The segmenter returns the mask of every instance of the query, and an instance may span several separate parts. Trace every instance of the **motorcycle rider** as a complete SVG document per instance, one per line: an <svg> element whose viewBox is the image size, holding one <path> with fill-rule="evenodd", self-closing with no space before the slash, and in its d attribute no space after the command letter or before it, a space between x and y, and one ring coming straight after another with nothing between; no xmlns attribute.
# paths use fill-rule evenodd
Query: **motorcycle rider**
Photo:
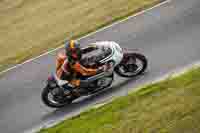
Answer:
<svg viewBox="0 0 200 133"><path fill-rule="evenodd" d="M66 81L59 84L59 85L65 89L68 89L72 91L75 95L79 95L76 91L75 87L76 88L78 88L80 85L80 77L83 76L92 76L103 71L104 71L105 67L101 67L96 69L87 68L82 65L81 65L80 61L82 56L82 54L89 52L95 49L95 47L90 47L85 49L81 49L79 43L74 40L71 40L65 44L65 53L59 53L57 58L56 65L56 75L60 81Z"/></svg>

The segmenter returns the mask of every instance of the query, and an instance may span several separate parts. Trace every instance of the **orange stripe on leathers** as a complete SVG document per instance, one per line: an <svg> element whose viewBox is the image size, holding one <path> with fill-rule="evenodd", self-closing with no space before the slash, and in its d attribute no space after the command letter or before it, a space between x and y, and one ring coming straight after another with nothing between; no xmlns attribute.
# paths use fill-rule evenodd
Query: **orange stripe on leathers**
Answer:
<svg viewBox="0 0 200 133"><path fill-rule="evenodd" d="M76 63L72 66L75 71L80 73L81 75L86 76L91 76L96 74L97 72L97 70L96 69L92 69L86 68L79 64L80 63Z"/></svg>
<svg viewBox="0 0 200 133"><path fill-rule="evenodd" d="M56 60L56 75L60 78L62 74L63 70L62 71L62 66L67 57L66 56L64 53L59 53Z"/></svg>

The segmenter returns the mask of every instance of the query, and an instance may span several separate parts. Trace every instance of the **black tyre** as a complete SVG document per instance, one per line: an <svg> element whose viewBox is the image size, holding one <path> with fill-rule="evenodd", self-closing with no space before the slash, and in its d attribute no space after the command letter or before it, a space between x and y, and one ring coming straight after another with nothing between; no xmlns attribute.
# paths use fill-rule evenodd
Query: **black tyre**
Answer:
<svg viewBox="0 0 200 133"><path fill-rule="evenodd" d="M42 91L41 97L44 104L50 107L55 108L59 108L63 107L68 104L69 104L74 100L72 99L67 99L59 100L55 100L53 95L50 93L52 93L52 89L50 89L47 87L45 87ZM49 98L49 95L52 95L52 99Z"/></svg>
<svg viewBox="0 0 200 133"><path fill-rule="evenodd" d="M125 55L122 61L115 69L115 71L119 76L124 77L134 77L141 74L147 69L148 63L148 62L145 56L141 54L137 53L133 53ZM133 60L134 61L133 64L129 64L129 60ZM129 69L129 66L132 66L133 67L132 70L126 70L124 69ZM136 63L136 61L139 61L140 62L140 66L139 67Z"/></svg>

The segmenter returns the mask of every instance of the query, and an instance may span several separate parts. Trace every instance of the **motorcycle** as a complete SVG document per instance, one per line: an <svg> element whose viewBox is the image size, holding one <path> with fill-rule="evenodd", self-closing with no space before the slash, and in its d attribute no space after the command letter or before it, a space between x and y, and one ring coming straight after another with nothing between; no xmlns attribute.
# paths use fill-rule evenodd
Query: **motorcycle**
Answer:
<svg viewBox="0 0 200 133"><path fill-rule="evenodd" d="M114 78L114 73L122 77L129 78L137 76L143 73L146 69L148 64L147 59L144 55L141 54L128 49L123 49L115 42L104 41L100 42L97 42L83 49L87 49L91 47L95 46L96 49L91 51L83 56L83 58L81 61L83 66L87 67L88 68L97 68L100 66L106 66L106 70L96 75L89 77L81 77L81 81L80 86L79 88L75 88L78 93L80 94L79 96L75 95L74 94L70 89L68 90L67 88L64 92L62 87L58 85L58 80L54 74L50 76L49 76L47 81L46 86L42 91L41 97L44 104L50 107L55 108L60 108L65 106L66 105L71 103L76 99L82 96L88 96L103 90L111 86Z"/></svg>

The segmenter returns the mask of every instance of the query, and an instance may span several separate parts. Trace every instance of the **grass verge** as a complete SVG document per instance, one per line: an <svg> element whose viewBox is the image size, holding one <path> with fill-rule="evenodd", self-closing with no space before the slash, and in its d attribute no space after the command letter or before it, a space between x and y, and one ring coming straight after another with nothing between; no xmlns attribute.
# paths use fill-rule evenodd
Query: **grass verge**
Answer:
<svg viewBox="0 0 200 133"><path fill-rule="evenodd" d="M170 78L164 81L147 86L134 93L129 94L128 96L119 98L108 104L101 107L97 109L92 109L77 116L70 119L64 121L58 125L48 129L42 129L39 133L179 133L183 132L188 133L198 133L200 130L199 122L200 123L200 81L200 68L196 68L180 76L174 78Z"/></svg>
<svg viewBox="0 0 200 133"><path fill-rule="evenodd" d="M64 40L72 38L77 38L120 19L122 19L128 16L159 3L164 0L110 0L109 2L106 0L100 0L96 1L92 0L88 0L84 1L80 0L61 0L57 1L53 0L47 0L43 1L39 0L8 0L0 1L0 67L0 71L1 71L16 64L18 64L28 59L50 50L55 48L63 44Z"/></svg>

